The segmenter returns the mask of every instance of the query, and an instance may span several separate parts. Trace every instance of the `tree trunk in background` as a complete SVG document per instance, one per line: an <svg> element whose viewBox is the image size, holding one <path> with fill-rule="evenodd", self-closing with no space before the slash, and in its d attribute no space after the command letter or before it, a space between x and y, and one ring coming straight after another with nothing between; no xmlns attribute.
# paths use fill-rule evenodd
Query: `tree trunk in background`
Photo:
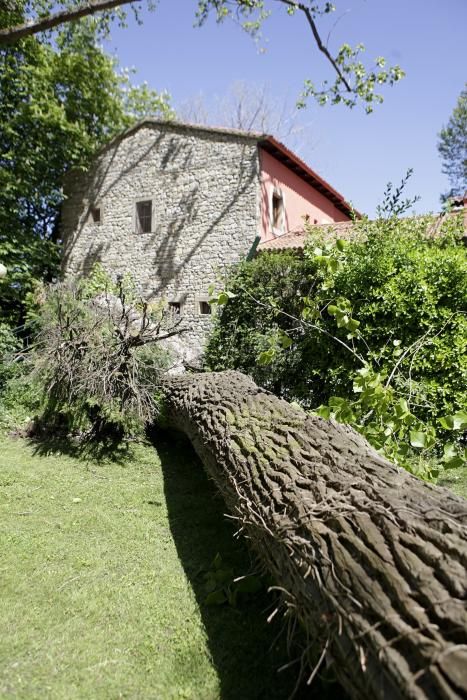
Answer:
<svg viewBox="0 0 467 700"><path fill-rule="evenodd" d="M228 508L282 592L284 603L305 629L310 641L319 643L323 661L331 662L341 683L354 698L467 698L467 502L442 488L427 485L382 458L362 437L348 427L314 417L257 387L252 380L236 371L168 378L165 387L168 423L186 433L223 495Z"/></svg>

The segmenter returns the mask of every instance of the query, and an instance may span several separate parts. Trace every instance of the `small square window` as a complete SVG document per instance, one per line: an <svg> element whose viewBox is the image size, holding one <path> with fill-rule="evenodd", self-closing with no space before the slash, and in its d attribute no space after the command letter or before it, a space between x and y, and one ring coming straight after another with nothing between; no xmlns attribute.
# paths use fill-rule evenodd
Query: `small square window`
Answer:
<svg viewBox="0 0 467 700"><path fill-rule="evenodd" d="M211 315L212 311L211 306L208 301L203 300L199 300L199 311L200 315Z"/></svg>
<svg viewBox="0 0 467 700"><path fill-rule="evenodd" d="M98 224L102 223L102 215L101 208L99 207L91 207L90 212L90 216L89 218L91 223Z"/></svg>
<svg viewBox="0 0 467 700"><path fill-rule="evenodd" d="M136 203L136 233L152 233L152 200L147 200L145 201L141 201Z"/></svg>
<svg viewBox="0 0 467 700"><path fill-rule="evenodd" d="M178 302L170 301L168 304L168 309L170 313L174 316L180 315L181 313L181 304Z"/></svg>

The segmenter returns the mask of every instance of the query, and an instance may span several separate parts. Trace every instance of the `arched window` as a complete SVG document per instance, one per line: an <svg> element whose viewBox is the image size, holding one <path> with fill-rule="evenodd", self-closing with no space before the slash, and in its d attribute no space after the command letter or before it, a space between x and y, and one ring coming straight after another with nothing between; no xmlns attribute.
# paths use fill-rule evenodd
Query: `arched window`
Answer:
<svg viewBox="0 0 467 700"><path fill-rule="evenodd" d="M281 189L275 186L271 193L270 208L270 219L273 232L277 235L285 232L285 214L284 197Z"/></svg>

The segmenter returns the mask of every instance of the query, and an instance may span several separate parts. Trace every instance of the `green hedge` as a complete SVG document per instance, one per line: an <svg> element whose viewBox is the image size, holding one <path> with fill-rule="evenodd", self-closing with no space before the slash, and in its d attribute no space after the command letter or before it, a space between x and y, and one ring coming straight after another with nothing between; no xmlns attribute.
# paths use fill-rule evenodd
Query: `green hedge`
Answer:
<svg viewBox="0 0 467 700"><path fill-rule="evenodd" d="M362 363L337 340L344 342L385 376L398 364L392 385L403 397L408 395L420 419L432 421L440 416L460 410L467 405L467 260L460 217L447 217L439 236L429 236L432 218L392 219L373 222L363 221L355 225L356 238L345 245L326 245L321 231L311 236L302 257L293 252L263 253L251 262L242 263L235 271L227 287L235 295L220 310L206 353L206 364L212 370L235 368L250 374L259 384L290 400L297 400L311 408L327 402L331 396L352 397L353 376ZM349 325L337 326L335 314L329 312L344 299L350 302L349 315L361 324L349 339ZM261 364L261 354L275 345L271 364ZM283 330L292 340L292 344L276 342Z"/></svg>

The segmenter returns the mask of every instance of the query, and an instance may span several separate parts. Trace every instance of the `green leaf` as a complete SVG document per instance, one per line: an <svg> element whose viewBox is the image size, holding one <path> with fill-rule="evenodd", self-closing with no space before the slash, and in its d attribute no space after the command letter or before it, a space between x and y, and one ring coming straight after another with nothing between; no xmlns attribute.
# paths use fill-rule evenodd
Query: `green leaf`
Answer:
<svg viewBox="0 0 467 700"><path fill-rule="evenodd" d="M264 366L271 364L275 356L275 352L274 348L269 349L269 350L261 352L258 357L258 364Z"/></svg>
<svg viewBox="0 0 467 700"><path fill-rule="evenodd" d="M232 581L233 577L233 569L229 568L222 568L215 571L215 577L218 584L225 584Z"/></svg>
<svg viewBox="0 0 467 700"><path fill-rule="evenodd" d="M465 461L463 460L461 456L458 455L443 463L444 468L447 469L456 469L461 467L465 465Z"/></svg>
<svg viewBox="0 0 467 700"><path fill-rule="evenodd" d="M451 443L444 444L443 455L443 465L445 469L453 469L461 467L465 464L465 459L459 452L458 448L455 444Z"/></svg>
<svg viewBox="0 0 467 700"><path fill-rule="evenodd" d="M316 256L314 259L315 262L319 267L326 268L328 267L328 263L329 259L327 256Z"/></svg>
<svg viewBox="0 0 467 700"><path fill-rule="evenodd" d="M409 408L407 402L404 398L401 398L395 405L394 409L396 417L399 419L403 419L404 418L410 414Z"/></svg>
<svg viewBox="0 0 467 700"><path fill-rule="evenodd" d="M234 588L227 588L225 592L226 592L228 604L232 607L236 607L237 603L237 590Z"/></svg>
<svg viewBox="0 0 467 700"><path fill-rule="evenodd" d="M205 605L212 606L216 606L221 605L227 601L227 597L223 590L217 590L208 594L204 600Z"/></svg>
<svg viewBox="0 0 467 700"><path fill-rule="evenodd" d="M217 582L215 578L216 577L208 577L204 585L204 589L206 593L210 593L216 590L217 590L218 586Z"/></svg>
<svg viewBox="0 0 467 700"><path fill-rule="evenodd" d="M348 329L352 332L353 332L359 328L360 324L360 322L354 319L350 319L347 325Z"/></svg>
<svg viewBox="0 0 467 700"><path fill-rule="evenodd" d="M467 413L462 411L460 411L453 415L453 429L456 430L462 430L467 428Z"/></svg>
<svg viewBox="0 0 467 700"><path fill-rule="evenodd" d="M331 414L331 410L329 406L325 405L322 405L315 409L314 413L320 417L327 420L330 418Z"/></svg>
<svg viewBox="0 0 467 700"><path fill-rule="evenodd" d="M329 277L325 279L321 285L321 290L326 291L334 288L335 284L333 277Z"/></svg>
<svg viewBox="0 0 467 700"><path fill-rule="evenodd" d="M223 562L221 554L218 551L215 556L211 565L211 568L216 569L220 569L222 566Z"/></svg>
<svg viewBox="0 0 467 700"><path fill-rule="evenodd" d="M442 425L441 426L447 430L452 430L454 425L453 417L451 416L445 416L438 418L438 422Z"/></svg>
<svg viewBox="0 0 467 700"><path fill-rule="evenodd" d="M453 415L449 415L438 418L438 422L442 425L443 428L450 430L463 430L467 428L467 413L460 411Z"/></svg>
<svg viewBox="0 0 467 700"><path fill-rule="evenodd" d="M446 462L450 460L458 455L458 451L456 447L453 443L448 443L444 445L443 452L443 458Z"/></svg>
<svg viewBox="0 0 467 700"><path fill-rule="evenodd" d="M279 335L279 342L282 347L282 348L286 349L290 347L291 346L293 342L292 340L285 332L281 331Z"/></svg>
<svg viewBox="0 0 467 700"><path fill-rule="evenodd" d="M341 314L338 311L337 320L337 324L338 328L345 327L347 327L349 321L349 317L347 313Z"/></svg>
<svg viewBox="0 0 467 700"><path fill-rule="evenodd" d="M410 443L414 448L424 449L427 445L427 436L425 432L417 431L410 431Z"/></svg>
<svg viewBox="0 0 467 700"><path fill-rule="evenodd" d="M336 246L339 252L343 252L347 246L349 244L343 239L338 239L336 242Z"/></svg>

